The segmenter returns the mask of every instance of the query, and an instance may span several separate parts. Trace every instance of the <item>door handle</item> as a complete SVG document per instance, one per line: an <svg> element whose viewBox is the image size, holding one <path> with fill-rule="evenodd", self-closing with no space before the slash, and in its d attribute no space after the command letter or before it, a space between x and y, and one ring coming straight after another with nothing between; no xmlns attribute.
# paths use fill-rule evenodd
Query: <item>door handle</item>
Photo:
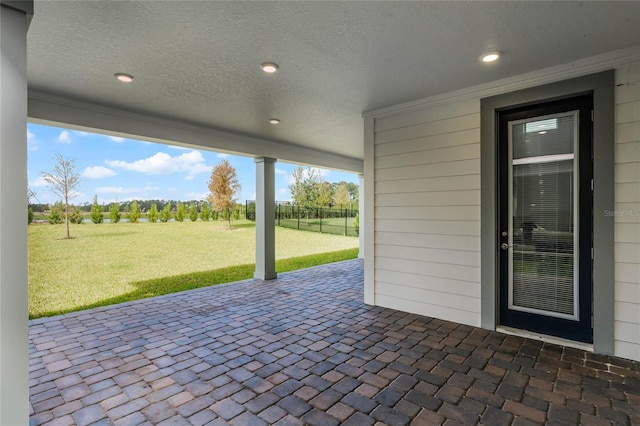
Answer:
<svg viewBox="0 0 640 426"><path fill-rule="evenodd" d="M508 244L509 243L502 243L500 247L501 247L501 249L506 251L507 250L511 247L513 247Z"/></svg>

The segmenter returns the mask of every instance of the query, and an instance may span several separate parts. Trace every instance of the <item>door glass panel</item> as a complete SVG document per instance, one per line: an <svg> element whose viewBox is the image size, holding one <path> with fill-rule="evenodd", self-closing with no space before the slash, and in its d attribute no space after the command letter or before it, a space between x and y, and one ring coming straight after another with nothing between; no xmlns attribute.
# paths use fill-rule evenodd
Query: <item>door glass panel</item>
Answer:
<svg viewBox="0 0 640 426"><path fill-rule="evenodd" d="M573 116L561 116L552 118L537 119L516 125L513 129L513 159L562 154L569 154L574 152L575 129Z"/></svg>
<svg viewBox="0 0 640 426"><path fill-rule="evenodd" d="M510 272L509 305L510 309L539 313L571 319L577 319L577 268L575 258L577 216L575 208L577 197L575 177L576 114L571 113L556 117L511 123L512 149L510 195Z"/></svg>

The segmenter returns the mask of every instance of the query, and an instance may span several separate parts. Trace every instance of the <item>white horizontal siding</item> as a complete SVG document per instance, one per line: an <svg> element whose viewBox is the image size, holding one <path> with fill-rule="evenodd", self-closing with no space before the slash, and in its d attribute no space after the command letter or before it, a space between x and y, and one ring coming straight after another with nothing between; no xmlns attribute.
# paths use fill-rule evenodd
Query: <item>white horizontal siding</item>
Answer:
<svg viewBox="0 0 640 426"><path fill-rule="evenodd" d="M395 246L437 248L445 250L458 250L465 251L469 250L477 254L480 249L480 238L476 236L443 235L418 233L387 232L379 231L376 235L376 244Z"/></svg>
<svg viewBox="0 0 640 426"><path fill-rule="evenodd" d="M480 267L480 257L474 252L465 250L433 248L413 247L379 244L375 244L376 255L381 257L433 262L454 265L458 266L461 265L467 266Z"/></svg>
<svg viewBox="0 0 640 426"><path fill-rule="evenodd" d="M382 282L393 284L400 286L407 286L444 293L467 296L472 298L479 299L480 295L480 288L472 281L466 281L437 277L428 276L420 274L392 271L381 269L376 269L376 277Z"/></svg>
<svg viewBox="0 0 640 426"><path fill-rule="evenodd" d="M376 304L389 308L421 315L425 315L453 322L466 324L479 327L480 325L480 316L478 313L461 310L455 307L434 305L426 301L407 299L395 296L389 296L382 294L376 294Z"/></svg>
<svg viewBox="0 0 640 426"><path fill-rule="evenodd" d="M438 108L423 109L415 111L375 120L375 132L381 132L388 130L411 126L418 124L432 122L454 117L472 114L478 112L478 102L475 100L466 100L466 101L451 103Z"/></svg>
<svg viewBox="0 0 640 426"><path fill-rule="evenodd" d="M375 201L375 207L403 206L407 207L422 206L468 206L466 205L477 206L480 202L480 193L476 190L460 190L458 191L442 191L430 192L428 196L422 197L417 197L412 193L386 193L377 195Z"/></svg>
<svg viewBox="0 0 640 426"><path fill-rule="evenodd" d="M640 62L623 66L616 70L616 120L615 179L615 250L614 254L615 270L615 294L614 325L615 355L640 360Z"/></svg>
<svg viewBox="0 0 640 426"><path fill-rule="evenodd" d="M454 176L429 178L406 179L394 181L376 182L376 194L392 193L425 193L436 191L443 191L480 190L480 180L479 175L464 175L460 176ZM416 198L421 196L416 194Z"/></svg>
<svg viewBox="0 0 640 426"><path fill-rule="evenodd" d="M470 129L452 133L448 133L410 139L402 141L397 141L384 144L380 144L376 145L376 155L382 156L412 152L422 151L426 149L433 149L449 147L461 145L465 145L478 142L478 134L476 129Z"/></svg>
<svg viewBox="0 0 640 426"><path fill-rule="evenodd" d="M398 128L381 132L375 134L375 144L389 143L429 136L443 134L448 134L470 129L479 129L480 125L479 100L478 103L477 113L426 123L419 124L411 126Z"/></svg>
<svg viewBox="0 0 640 426"><path fill-rule="evenodd" d="M627 163L640 163L640 142L634 142L619 143L616 147L615 158L616 162L620 165ZM639 132L637 136L640 140L640 125L638 129L638 133Z"/></svg>
<svg viewBox="0 0 640 426"><path fill-rule="evenodd" d="M479 158L480 147L478 143L473 144L431 149L420 151L398 154L382 156L376 156L376 161L375 168L380 169L392 167L404 167L414 165L422 165L462 160L475 159Z"/></svg>
<svg viewBox="0 0 640 426"><path fill-rule="evenodd" d="M480 236L480 220L476 221L466 221L462 222L458 221L423 220L375 219L376 232L381 231L387 231L409 233L428 234L470 236Z"/></svg>
<svg viewBox="0 0 640 426"><path fill-rule="evenodd" d="M432 108L410 112L375 120L375 300L378 305L478 326L480 320L480 100L468 100Z"/></svg>

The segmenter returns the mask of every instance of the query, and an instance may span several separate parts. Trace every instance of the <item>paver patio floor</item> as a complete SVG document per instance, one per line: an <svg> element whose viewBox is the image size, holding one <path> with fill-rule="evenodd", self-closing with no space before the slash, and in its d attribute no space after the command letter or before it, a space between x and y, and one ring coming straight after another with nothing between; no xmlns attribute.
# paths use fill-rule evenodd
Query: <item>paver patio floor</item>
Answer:
<svg viewBox="0 0 640 426"><path fill-rule="evenodd" d="M236 425L384 425L484 424L489 425L563 424L640 424L640 363L516 337L436 319L363 304L363 265L359 259L280 275L276 281L264 282L253 280L159 297L30 322L30 383L31 423L54 425L205 425L229 424Z"/></svg>

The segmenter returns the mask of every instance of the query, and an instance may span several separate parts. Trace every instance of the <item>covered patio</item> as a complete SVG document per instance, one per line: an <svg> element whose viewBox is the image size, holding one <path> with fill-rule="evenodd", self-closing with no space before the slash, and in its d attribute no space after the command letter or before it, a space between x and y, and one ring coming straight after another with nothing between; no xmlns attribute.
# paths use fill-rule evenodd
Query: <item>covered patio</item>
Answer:
<svg viewBox="0 0 640 426"><path fill-rule="evenodd" d="M354 260L279 275L276 280L266 282L256 279L31 321L29 325L30 369L30 419L32 425L142 425L268 425L404 425L463 424L510 425L543 424L640 424L640 363L578 350L363 303L363 260Z"/></svg>

